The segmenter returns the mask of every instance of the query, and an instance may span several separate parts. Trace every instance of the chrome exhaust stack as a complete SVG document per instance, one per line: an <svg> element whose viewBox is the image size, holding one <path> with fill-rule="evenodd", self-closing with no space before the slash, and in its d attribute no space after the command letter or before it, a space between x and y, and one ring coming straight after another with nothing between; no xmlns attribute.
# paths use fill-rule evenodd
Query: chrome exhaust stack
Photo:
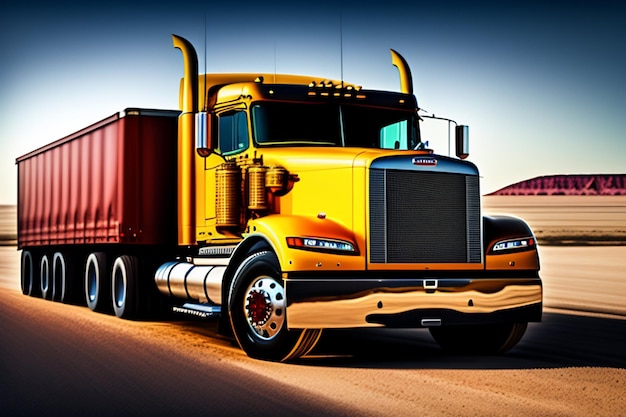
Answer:
<svg viewBox="0 0 626 417"><path fill-rule="evenodd" d="M198 110L198 61L196 52L190 42L180 36L172 35L173 45L182 52L184 64L184 74L180 88L179 99L180 110L177 152L178 152L178 182L177 186L178 192L178 245L192 245L196 243L195 228L195 150L196 114Z"/></svg>
<svg viewBox="0 0 626 417"><path fill-rule="evenodd" d="M412 77L411 73L410 68L406 60L395 50L391 49L392 64L397 67L400 77L400 87L402 93L409 94L413 94L413 88Z"/></svg>

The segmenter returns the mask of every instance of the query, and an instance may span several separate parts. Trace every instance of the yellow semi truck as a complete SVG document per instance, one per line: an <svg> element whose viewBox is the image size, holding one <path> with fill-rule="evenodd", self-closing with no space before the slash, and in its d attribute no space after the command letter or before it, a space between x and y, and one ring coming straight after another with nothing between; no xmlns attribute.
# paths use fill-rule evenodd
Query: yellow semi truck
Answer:
<svg viewBox="0 0 626 417"><path fill-rule="evenodd" d="M324 329L375 328L427 328L443 349L492 354L506 351L522 338L528 322L542 320L542 288L536 242L530 227L517 218L482 216L478 169L467 160L468 127L456 127L457 158L435 154L421 139L419 107L413 92L410 69L403 57L391 50L392 62L399 70L400 92L368 90L341 80L286 74L198 74L197 53L188 41L174 34L173 43L183 54L184 74L180 84L180 111L128 109L18 159L18 236L22 257L21 278L23 293L65 302L83 303L96 311L109 311L125 319L146 314L166 302L174 311L219 319L221 332L232 335L249 357L286 362L306 354L315 347Z"/></svg>

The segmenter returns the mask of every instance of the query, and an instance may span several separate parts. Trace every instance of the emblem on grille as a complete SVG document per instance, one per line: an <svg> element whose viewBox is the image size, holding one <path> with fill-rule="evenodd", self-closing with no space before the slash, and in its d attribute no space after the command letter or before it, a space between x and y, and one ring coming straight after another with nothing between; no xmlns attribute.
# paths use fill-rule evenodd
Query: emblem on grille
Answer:
<svg viewBox="0 0 626 417"><path fill-rule="evenodd" d="M437 159L430 157L415 157L411 160L413 164L419 166L436 166L437 164Z"/></svg>

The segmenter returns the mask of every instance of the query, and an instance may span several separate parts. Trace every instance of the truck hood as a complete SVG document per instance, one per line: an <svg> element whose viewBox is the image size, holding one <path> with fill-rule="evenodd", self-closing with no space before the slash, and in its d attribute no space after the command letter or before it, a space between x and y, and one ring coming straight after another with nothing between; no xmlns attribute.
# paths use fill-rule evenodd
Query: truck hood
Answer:
<svg viewBox="0 0 626 417"><path fill-rule="evenodd" d="M373 165L381 165L386 168L430 170L457 170L461 167L474 167L470 163L433 155L425 151L402 151L383 149L344 148L322 147L290 147L286 148L263 148L263 163L267 166L279 166L286 169L295 180L292 190L280 198L280 214L316 218L322 215L351 230L364 239L365 231L368 178L367 171ZM429 160L436 159L438 166L434 167L416 165L413 160L422 159Z"/></svg>

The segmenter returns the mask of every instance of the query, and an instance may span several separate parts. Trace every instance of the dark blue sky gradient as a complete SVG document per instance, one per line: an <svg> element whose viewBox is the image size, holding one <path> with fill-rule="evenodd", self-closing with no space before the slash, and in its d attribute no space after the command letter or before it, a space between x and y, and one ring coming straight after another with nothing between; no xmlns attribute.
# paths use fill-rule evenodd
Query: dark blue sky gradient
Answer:
<svg viewBox="0 0 626 417"><path fill-rule="evenodd" d="M198 50L201 68L213 72L271 72L300 73L339 78L343 71L344 79L370 88L398 90L398 73L390 63L389 47L398 50L411 65L416 95L422 109L470 125L471 159L482 170L482 191L488 193L511 183L539 175L577 173L626 173L626 140L622 122L626 107L626 7L620 2L595 1L457 2L408 2L388 1L362 5L342 2L250 2L245 0L215 6L205 2L134 2L27 4L0 5L0 33L4 42L0 55L0 176L8 186L0 190L0 203L15 203L16 157L127 107L177 108L178 80L182 74L181 53L172 47L172 32L188 38ZM424 125L424 134L439 153L447 154L447 127L445 123Z"/></svg>

